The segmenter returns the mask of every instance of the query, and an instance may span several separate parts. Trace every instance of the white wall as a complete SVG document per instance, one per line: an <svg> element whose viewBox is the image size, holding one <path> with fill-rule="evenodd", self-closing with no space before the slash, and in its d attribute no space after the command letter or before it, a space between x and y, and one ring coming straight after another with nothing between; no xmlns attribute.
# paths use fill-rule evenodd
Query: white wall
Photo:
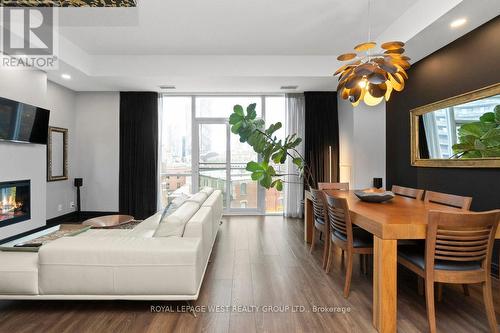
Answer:
<svg viewBox="0 0 500 333"><path fill-rule="evenodd" d="M85 178L82 190L82 210L93 211L118 211L119 153L119 93L76 93L68 89L48 81L45 72L31 71L0 70L0 96L50 109L50 126L67 128L69 135L68 167L69 177L68 181L46 182L46 145L41 145L0 142L0 182L14 180L31 179L31 220L0 228L0 240L46 225L46 220L74 211L70 204L77 201L72 179L79 177Z"/></svg>
<svg viewBox="0 0 500 333"><path fill-rule="evenodd" d="M91 92L89 93L78 93L76 97L76 152L77 150L75 177L83 177L82 198L82 211L118 211L119 171L119 105L120 97L118 92Z"/></svg>
<svg viewBox="0 0 500 333"><path fill-rule="evenodd" d="M16 180L31 179L31 219L29 220L0 228L0 239L5 238L40 227L45 225L46 221L46 145L25 144L5 142L0 142L0 182L12 180ZM47 85L46 74L42 72L34 71L0 70L0 96L45 108L49 108L46 100Z"/></svg>
<svg viewBox="0 0 500 333"><path fill-rule="evenodd" d="M349 181L351 189L359 189L372 187L374 177L383 178L383 183L385 188L386 159L385 102L373 107L366 106L364 103L360 103L357 107L353 107L349 102L344 100L339 97L338 102L339 121L340 169L340 181Z"/></svg>
<svg viewBox="0 0 500 333"><path fill-rule="evenodd" d="M68 129L68 173L69 179L64 181L47 182L47 198L46 203L47 215L47 219L49 219L75 211L75 207L71 207L71 203L76 203L76 192L72 182L75 177L76 161L75 156L77 156L75 147L76 137L75 127L76 115L75 109L76 97L76 93L71 90L49 81L47 85L47 99L50 110L50 126L60 127Z"/></svg>

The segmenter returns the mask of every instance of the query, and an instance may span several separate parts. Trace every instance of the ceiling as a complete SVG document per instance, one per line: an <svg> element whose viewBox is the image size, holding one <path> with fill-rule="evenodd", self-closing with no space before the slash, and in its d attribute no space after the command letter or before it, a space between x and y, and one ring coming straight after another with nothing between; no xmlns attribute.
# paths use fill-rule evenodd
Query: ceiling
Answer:
<svg viewBox="0 0 500 333"><path fill-rule="evenodd" d="M174 1L170 0L144 0L138 2L137 8L116 10L112 8L98 10L102 16L94 18L92 27L85 23L96 10L91 8L83 11L77 8L63 9L60 13L61 34L90 54L107 54L116 55L131 54L148 55L152 54L241 55L334 55L343 51L343 47L351 45L353 41L366 41L368 32L368 24L366 20L368 13L367 0L358 1L318 0L297 1L283 0L257 0L247 1L219 0L215 1L197 0ZM376 0L377 6L371 10L371 17L373 36L378 35L411 6L414 0ZM130 16L135 15L133 25L129 25L129 19L121 15L126 11Z"/></svg>
<svg viewBox="0 0 500 333"><path fill-rule="evenodd" d="M313 90L335 90L336 80L331 75L339 65L335 55L349 51L356 44L368 41L368 1L320 0L256 0L250 1L218 0L209 2L202 0L137 0L137 8L59 8L59 70L48 72L49 79L77 91L159 90L159 85L176 85L176 92L279 92L282 85L299 85L298 91ZM417 61L480 25L500 14L500 0L372 0L370 20L372 39L377 41L400 40L407 42L407 51L413 61ZM457 29L450 29L449 22L460 17L467 17L467 24ZM71 74L72 80L62 80L61 73Z"/></svg>

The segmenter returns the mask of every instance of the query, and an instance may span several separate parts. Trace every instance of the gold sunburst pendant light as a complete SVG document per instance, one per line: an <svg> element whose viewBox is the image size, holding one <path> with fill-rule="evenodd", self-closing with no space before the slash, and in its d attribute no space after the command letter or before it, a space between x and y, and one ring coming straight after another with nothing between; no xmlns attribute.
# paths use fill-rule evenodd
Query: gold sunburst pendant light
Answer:
<svg viewBox="0 0 500 333"><path fill-rule="evenodd" d="M410 66L409 62L410 58L404 55L404 43L399 41L386 42L381 45L382 51L371 54L376 47L376 43L371 41L354 46L355 52L342 54L336 58L340 61L350 61L338 69L333 76L339 75L339 79L337 90L343 99L347 99L351 102L353 106L357 106L362 100L367 105L374 106L385 100L389 100L393 91L402 91L405 86L405 82L408 78L406 71ZM369 40L371 32L369 27ZM370 9L370 2L368 8L368 12Z"/></svg>

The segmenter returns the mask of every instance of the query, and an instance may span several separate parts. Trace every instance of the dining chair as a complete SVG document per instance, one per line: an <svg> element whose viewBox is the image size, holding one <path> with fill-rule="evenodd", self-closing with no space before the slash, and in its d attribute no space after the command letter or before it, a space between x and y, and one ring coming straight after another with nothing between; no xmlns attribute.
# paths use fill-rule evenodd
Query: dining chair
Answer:
<svg viewBox="0 0 500 333"><path fill-rule="evenodd" d="M472 197L468 197L438 192L430 191L425 191L424 202L430 202L442 205L458 208L467 211L469 211L472 201ZM437 289L438 301L440 302L442 299L442 295L443 285L438 283ZM419 294L423 294L423 284L421 279L419 279L419 287L418 285ZM463 284L463 291L468 297L469 293L467 284Z"/></svg>
<svg viewBox="0 0 500 333"><path fill-rule="evenodd" d="M328 226L325 221L327 221L326 211L324 208L324 195L322 191L315 189L311 188L310 190L312 199L313 207L314 226L312 229L312 237L310 250L311 254L314 250L316 239L316 235L317 231L324 235L325 235L323 256L323 260L322 267L325 268L326 266L329 244L329 237Z"/></svg>
<svg viewBox="0 0 500 333"><path fill-rule="evenodd" d="M318 189L321 190L342 190L349 191L349 183L347 182L319 182L318 185ZM344 250L342 250L342 260L344 260Z"/></svg>
<svg viewBox="0 0 500 333"><path fill-rule="evenodd" d="M430 191L425 192L424 200L426 203L430 202L457 208L468 211L470 208L472 200L472 197L468 197L438 192Z"/></svg>
<svg viewBox="0 0 500 333"><path fill-rule="evenodd" d="M428 215L428 225L425 246L407 246L398 248L398 262L425 279L425 288L428 322L431 333L436 332L434 289L434 282L461 284L481 283L486 312L491 332L498 332L493 302L490 272L491 268L491 260L496 230L500 219L500 210L479 213L465 212L450 212L430 211Z"/></svg>
<svg viewBox="0 0 500 333"><path fill-rule="evenodd" d="M337 182L333 183L321 182L319 183L318 184L318 189L321 190L344 190L348 191L349 189L349 183L347 182Z"/></svg>
<svg viewBox="0 0 500 333"><path fill-rule="evenodd" d="M353 256L355 254L366 255L373 254L373 236L366 231L352 224L350 212L346 198L339 198L325 194L325 198L328 215L328 220L330 227L330 240L331 242L328 254L328 260L325 272L329 273L331 269L334 255L333 251L335 246L339 247L347 253L346 264L346 270L344 290L344 296L346 299L349 295L352 274Z"/></svg>
<svg viewBox="0 0 500 333"><path fill-rule="evenodd" d="M422 200L424 192L424 190L405 187L397 185L393 185L391 189L392 192L396 195L405 197L418 200ZM420 241L414 240L399 240L397 245L414 245ZM419 294L421 289L421 284L419 280Z"/></svg>
<svg viewBox="0 0 500 333"><path fill-rule="evenodd" d="M423 194L424 194L424 190L406 187L395 185L393 185L391 191L396 195L402 196L415 199L418 200L422 200Z"/></svg>

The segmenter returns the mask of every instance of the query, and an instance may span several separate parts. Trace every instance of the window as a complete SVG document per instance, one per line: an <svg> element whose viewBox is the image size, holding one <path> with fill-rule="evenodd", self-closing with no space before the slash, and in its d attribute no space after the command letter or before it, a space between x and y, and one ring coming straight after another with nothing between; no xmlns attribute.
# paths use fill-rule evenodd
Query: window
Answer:
<svg viewBox="0 0 500 333"><path fill-rule="evenodd" d="M161 132L160 141L160 194L162 206L166 206L169 197L176 196L183 192L186 193L191 193L192 154L191 149L192 132L191 128L192 124L191 117L191 97L171 97L163 99L162 108L160 115Z"/></svg>
<svg viewBox="0 0 500 333"><path fill-rule="evenodd" d="M245 195L247 194L246 189L247 184L245 183L241 183L240 186L240 195Z"/></svg>
<svg viewBox="0 0 500 333"><path fill-rule="evenodd" d="M265 119L267 125L281 121L283 128L276 132L276 136L283 140L285 133L285 99L283 95L267 96L260 95L252 96L179 96L163 95L160 119L161 128L160 161L160 187L162 204L166 205L169 199L183 193L190 193L206 186L221 190L224 196L224 206L227 212L238 212L243 211L257 213L281 213L283 208L281 193L274 190L266 191L250 178L251 173L245 170L247 162L260 159L249 144L239 142L239 137L230 131L228 120L235 104L240 104L245 108L252 103L256 103L257 116ZM278 172L286 174L284 166L274 165Z"/></svg>
<svg viewBox="0 0 500 333"><path fill-rule="evenodd" d="M252 103L257 103L257 108L256 108L258 117L261 117L262 113L261 97L259 96L252 97L240 96L197 96L195 105L196 111L196 117L217 118L228 118L233 111L234 104L240 104L245 108Z"/></svg>
<svg viewBox="0 0 500 333"><path fill-rule="evenodd" d="M430 158L446 159L454 157L452 146L459 142L459 135L458 130L462 125L473 122L477 122L482 115L487 112L491 112L500 102L500 96L494 96L482 99L426 113L423 116L424 127L426 132L426 137Z"/></svg>
<svg viewBox="0 0 500 333"><path fill-rule="evenodd" d="M266 97L265 102L266 110L265 108L266 125L273 123L282 122L282 128L274 133L278 139L285 140L285 122L286 112L285 99L282 97L272 96L270 97ZM279 213L283 212L283 204L281 198L282 193L274 189L266 190L266 204L265 209L266 213ZM271 164L279 174L286 174L286 165L277 164L271 163Z"/></svg>

